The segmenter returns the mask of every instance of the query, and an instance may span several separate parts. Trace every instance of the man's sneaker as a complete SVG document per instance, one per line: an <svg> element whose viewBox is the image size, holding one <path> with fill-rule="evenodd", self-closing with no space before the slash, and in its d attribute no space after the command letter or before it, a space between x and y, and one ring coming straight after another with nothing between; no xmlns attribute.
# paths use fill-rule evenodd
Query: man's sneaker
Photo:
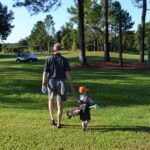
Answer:
<svg viewBox="0 0 150 150"><path fill-rule="evenodd" d="M56 125L55 121L54 120L50 120L50 125Z"/></svg>

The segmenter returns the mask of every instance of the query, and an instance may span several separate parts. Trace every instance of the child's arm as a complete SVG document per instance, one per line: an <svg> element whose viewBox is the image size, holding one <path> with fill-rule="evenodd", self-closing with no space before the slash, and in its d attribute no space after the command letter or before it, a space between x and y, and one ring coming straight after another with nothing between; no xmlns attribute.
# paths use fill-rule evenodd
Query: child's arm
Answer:
<svg viewBox="0 0 150 150"><path fill-rule="evenodd" d="M90 104L94 104L94 101L89 97L88 96L88 100Z"/></svg>
<svg viewBox="0 0 150 150"><path fill-rule="evenodd" d="M91 98L90 103L90 104L94 104L94 102Z"/></svg>

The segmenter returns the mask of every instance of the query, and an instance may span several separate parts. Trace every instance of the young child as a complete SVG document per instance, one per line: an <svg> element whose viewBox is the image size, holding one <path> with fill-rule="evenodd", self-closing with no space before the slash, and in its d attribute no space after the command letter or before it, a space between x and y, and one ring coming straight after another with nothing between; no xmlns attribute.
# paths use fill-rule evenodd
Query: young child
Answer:
<svg viewBox="0 0 150 150"><path fill-rule="evenodd" d="M84 131L87 129L87 126L90 120L91 120L90 109L89 107L91 107L89 106L95 102L87 95L87 92L90 90L85 86L80 86L79 88L79 92L80 94L77 100L80 106L82 106L82 108L79 114L80 115L80 119L82 122L82 127Z"/></svg>

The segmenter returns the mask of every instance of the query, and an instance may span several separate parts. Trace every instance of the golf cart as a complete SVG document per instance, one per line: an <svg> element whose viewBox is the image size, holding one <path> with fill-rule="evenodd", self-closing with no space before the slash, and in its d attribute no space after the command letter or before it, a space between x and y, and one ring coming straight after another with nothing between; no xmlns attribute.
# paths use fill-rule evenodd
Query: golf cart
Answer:
<svg viewBox="0 0 150 150"><path fill-rule="evenodd" d="M29 49L29 46L17 46L19 47L15 47L14 50L14 51L17 55L16 60L18 63L23 62L34 62L38 61L38 59L33 50L28 50L27 52L27 49Z"/></svg>
<svg viewBox="0 0 150 150"><path fill-rule="evenodd" d="M33 53L28 53L30 54L26 53L20 53L19 55L18 53L16 60L18 63L23 62L34 62L38 61L38 60L37 56Z"/></svg>

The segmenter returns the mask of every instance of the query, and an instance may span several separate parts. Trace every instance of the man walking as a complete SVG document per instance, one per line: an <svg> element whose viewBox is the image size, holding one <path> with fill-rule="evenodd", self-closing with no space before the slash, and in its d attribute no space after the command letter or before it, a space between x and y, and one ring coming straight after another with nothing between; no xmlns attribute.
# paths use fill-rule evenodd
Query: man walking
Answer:
<svg viewBox="0 0 150 150"><path fill-rule="evenodd" d="M48 90L48 102L50 117L50 123L51 125L55 125L54 114L54 96L56 96L57 104L57 110L58 108L57 115L57 128L61 128L61 123L63 111L63 102L67 100L66 96L66 92L65 79L67 78L69 82L72 94L74 97L75 92L74 85L73 87L73 82L72 78L69 64L68 59L62 56L61 56L60 52L62 49L62 47L60 43L56 43L53 48L53 52L52 56L47 59L45 63L43 74L42 83L42 92L45 93L47 88Z"/></svg>

